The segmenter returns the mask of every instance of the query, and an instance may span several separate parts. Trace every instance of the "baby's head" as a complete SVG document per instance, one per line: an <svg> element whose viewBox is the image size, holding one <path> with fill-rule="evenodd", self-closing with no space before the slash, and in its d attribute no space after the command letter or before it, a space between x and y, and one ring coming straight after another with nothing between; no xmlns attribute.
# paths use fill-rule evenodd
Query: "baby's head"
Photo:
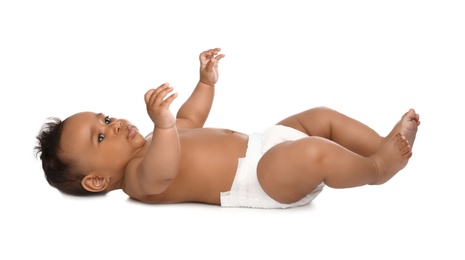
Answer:
<svg viewBox="0 0 465 260"><path fill-rule="evenodd" d="M50 185L65 193L75 195L85 195L94 194L85 189L81 184L81 182L85 174L79 170L75 162L66 159L61 157L60 141L63 133L64 123L60 118L52 117L43 125L41 130L37 136L38 143L35 147L36 155L40 154L40 158L42 162L42 167L44 171L46 179Z"/></svg>
<svg viewBox="0 0 465 260"><path fill-rule="evenodd" d="M145 143L145 139L129 121L122 119L111 118L100 113L82 112L71 116L63 121L57 118L52 118L44 124L37 137L38 144L35 148L36 154L40 156L46 179L50 185L65 193L75 195L87 195L107 192L114 189L120 188L128 162L140 152Z"/></svg>

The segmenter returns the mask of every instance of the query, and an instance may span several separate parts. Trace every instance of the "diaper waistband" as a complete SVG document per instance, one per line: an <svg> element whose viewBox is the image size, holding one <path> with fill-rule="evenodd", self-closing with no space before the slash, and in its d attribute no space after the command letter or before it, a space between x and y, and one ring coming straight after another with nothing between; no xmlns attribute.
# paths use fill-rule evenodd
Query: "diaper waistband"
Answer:
<svg viewBox="0 0 465 260"><path fill-rule="evenodd" d="M263 134L261 133L254 133L248 136L248 145L246 153L246 157L253 156L255 156L261 154L261 147Z"/></svg>

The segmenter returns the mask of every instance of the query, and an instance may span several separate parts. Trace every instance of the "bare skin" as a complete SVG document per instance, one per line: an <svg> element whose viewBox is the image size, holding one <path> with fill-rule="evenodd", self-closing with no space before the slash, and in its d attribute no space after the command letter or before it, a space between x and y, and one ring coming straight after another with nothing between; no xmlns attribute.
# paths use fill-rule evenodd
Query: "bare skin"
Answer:
<svg viewBox="0 0 465 260"><path fill-rule="evenodd" d="M378 135L374 130L355 120L333 110L325 108L315 108L290 117L278 123L301 131L309 135L309 137L291 142L282 143L269 150L262 158L258 166L258 176L261 186L269 196L282 203L291 203L297 201L310 192L323 182L328 186L334 188L348 188L371 184L382 184L391 178L405 166L412 154L411 149L419 123L419 117L413 109L409 110L394 127L389 135L384 138Z"/></svg>
<svg viewBox="0 0 465 260"><path fill-rule="evenodd" d="M175 118L168 108L177 95L167 83L144 94L148 114L154 125L154 131L144 138L129 121L90 112L77 113L66 120L61 141L62 154L63 158L77 160L86 174L81 184L88 190L96 192L121 189L132 198L147 203L166 203L197 202L220 205L220 192L230 190L237 169L238 159L244 157L247 149L248 135L227 129L203 128L212 104L215 84L218 79L217 63L225 56L217 53L221 50L217 48L200 53L200 80L192 94L179 110ZM269 150L260 160L257 170L260 184L268 195L281 203L291 203L299 200L322 182L333 188L347 188L370 184L383 184L408 164L417 129L420 123L418 114L412 109L405 114L386 137L382 137L369 127L351 118L331 109L319 107L289 117L277 123L306 133L309 137L279 144Z"/></svg>

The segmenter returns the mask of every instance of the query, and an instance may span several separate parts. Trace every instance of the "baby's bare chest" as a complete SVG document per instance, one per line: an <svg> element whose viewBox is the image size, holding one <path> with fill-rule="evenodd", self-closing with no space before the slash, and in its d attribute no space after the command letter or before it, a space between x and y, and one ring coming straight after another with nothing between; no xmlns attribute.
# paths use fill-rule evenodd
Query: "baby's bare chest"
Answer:
<svg viewBox="0 0 465 260"><path fill-rule="evenodd" d="M246 152L248 139L247 135L226 130L218 129L208 129L205 131L200 131L186 135L180 134L181 156L180 166L178 175L168 190L166 195L171 198L176 198L175 201L196 201L210 203L219 203L219 193L230 189L237 169L238 159L244 157Z"/></svg>

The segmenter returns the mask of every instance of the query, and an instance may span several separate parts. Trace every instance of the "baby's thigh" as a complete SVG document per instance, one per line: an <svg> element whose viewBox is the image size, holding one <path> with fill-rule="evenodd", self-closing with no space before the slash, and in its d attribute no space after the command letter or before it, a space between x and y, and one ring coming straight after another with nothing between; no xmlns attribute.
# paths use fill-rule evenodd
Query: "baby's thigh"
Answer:
<svg viewBox="0 0 465 260"><path fill-rule="evenodd" d="M313 160L310 160L311 154L320 141L315 138L310 137L293 141L289 141L278 144L267 151L260 160L257 167L257 176L260 184L263 189L270 197L279 202L284 203L292 203L301 199L314 190L318 185L322 183L324 178L319 175L317 165L313 165Z"/></svg>

